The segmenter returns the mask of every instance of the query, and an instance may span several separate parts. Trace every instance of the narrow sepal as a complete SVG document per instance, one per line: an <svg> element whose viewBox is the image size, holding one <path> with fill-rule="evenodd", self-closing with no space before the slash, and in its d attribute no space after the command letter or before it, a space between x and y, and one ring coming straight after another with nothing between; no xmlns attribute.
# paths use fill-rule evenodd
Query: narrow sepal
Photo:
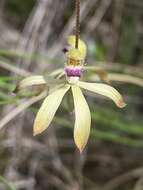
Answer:
<svg viewBox="0 0 143 190"><path fill-rule="evenodd" d="M14 91L12 92L16 93L25 88L36 85L45 85L46 83L46 82L43 76L39 75L35 76L31 76L24 79L18 83Z"/></svg>
<svg viewBox="0 0 143 190"><path fill-rule="evenodd" d="M81 152L82 152L87 143L89 136L90 133L91 119L90 111L87 103L80 88L78 86L74 85L72 87L73 98L74 100L75 114L75 118L74 135L74 140L76 145L80 151Z"/></svg>
<svg viewBox="0 0 143 190"><path fill-rule="evenodd" d="M118 107L122 108L126 106L126 105L121 94L114 88L108 85L100 83L90 83L79 81L77 84L78 86L82 88L90 91L104 96L109 98L114 101L114 102Z"/></svg>
<svg viewBox="0 0 143 190"><path fill-rule="evenodd" d="M38 112L34 122L34 127L33 132L34 136L41 133L46 129L47 129L53 119L54 116L66 92L69 90L70 86L71 85L64 85L66 86L62 87L49 95L44 101L41 107Z"/></svg>

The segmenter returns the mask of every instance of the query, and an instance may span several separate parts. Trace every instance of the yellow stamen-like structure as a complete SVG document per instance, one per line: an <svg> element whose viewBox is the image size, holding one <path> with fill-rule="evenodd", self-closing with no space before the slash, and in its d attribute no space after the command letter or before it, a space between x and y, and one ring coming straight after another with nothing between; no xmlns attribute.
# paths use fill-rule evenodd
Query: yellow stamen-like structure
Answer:
<svg viewBox="0 0 143 190"><path fill-rule="evenodd" d="M66 53L67 59L67 65L73 65L74 66L83 65L84 61L83 55L82 54L79 49L74 49L76 48L69 50L67 54Z"/></svg>

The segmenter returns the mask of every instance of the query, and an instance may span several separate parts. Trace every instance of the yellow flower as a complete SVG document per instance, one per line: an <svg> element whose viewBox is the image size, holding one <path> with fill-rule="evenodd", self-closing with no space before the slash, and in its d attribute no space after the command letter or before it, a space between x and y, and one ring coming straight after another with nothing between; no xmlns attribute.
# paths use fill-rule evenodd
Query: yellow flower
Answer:
<svg viewBox="0 0 143 190"><path fill-rule="evenodd" d="M68 52L66 52L67 61L65 65L64 72L65 80L57 84L55 88L51 87L48 95L43 102L41 107L38 112L34 122L34 127L33 131L34 135L38 135L48 128L54 117L56 112L60 105L65 94L71 89L73 97L74 103L75 115L74 138L75 143L81 153L87 143L90 134L91 120L91 116L89 108L85 98L83 94L82 89L90 91L109 98L120 108L124 108L125 104L122 97L118 91L114 88L106 84L100 83L94 83L84 82L80 80L80 76L81 76L84 69L84 63L86 55L86 47L85 43L81 40L79 40L79 49L74 49L75 40L75 36L71 36L68 38L68 42L71 47ZM26 87L36 85L40 85L49 86L44 77L42 76L31 76L21 81L17 86L16 90L18 91ZM60 77L57 78L63 77L63 71L58 72Z"/></svg>

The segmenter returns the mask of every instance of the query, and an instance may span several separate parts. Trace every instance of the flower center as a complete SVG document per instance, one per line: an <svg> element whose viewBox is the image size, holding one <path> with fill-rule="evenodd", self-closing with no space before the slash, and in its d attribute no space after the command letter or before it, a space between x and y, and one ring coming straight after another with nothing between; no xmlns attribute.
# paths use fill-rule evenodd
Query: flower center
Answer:
<svg viewBox="0 0 143 190"><path fill-rule="evenodd" d="M72 58L68 58L67 63L67 65L71 65L76 66L83 65L83 61L81 60L76 59Z"/></svg>
<svg viewBox="0 0 143 190"><path fill-rule="evenodd" d="M68 84L72 84L72 85L77 83L79 81L79 77L70 77L66 80L70 83Z"/></svg>
<svg viewBox="0 0 143 190"><path fill-rule="evenodd" d="M80 50L78 49L72 48L74 49L71 49L67 52L66 57L67 57L67 61L65 67L65 72L67 77L78 77L78 78L81 76L83 69L84 62L84 58Z"/></svg>

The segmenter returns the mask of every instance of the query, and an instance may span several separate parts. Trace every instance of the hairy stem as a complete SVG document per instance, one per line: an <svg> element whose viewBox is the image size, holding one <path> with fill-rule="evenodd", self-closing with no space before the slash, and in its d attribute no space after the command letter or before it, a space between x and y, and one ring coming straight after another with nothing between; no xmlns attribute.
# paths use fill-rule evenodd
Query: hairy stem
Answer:
<svg viewBox="0 0 143 190"><path fill-rule="evenodd" d="M76 24L75 33L76 37L75 48L78 49L78 45L80 33L80 0L76 0L75 2L76 14Z"/></svg>

